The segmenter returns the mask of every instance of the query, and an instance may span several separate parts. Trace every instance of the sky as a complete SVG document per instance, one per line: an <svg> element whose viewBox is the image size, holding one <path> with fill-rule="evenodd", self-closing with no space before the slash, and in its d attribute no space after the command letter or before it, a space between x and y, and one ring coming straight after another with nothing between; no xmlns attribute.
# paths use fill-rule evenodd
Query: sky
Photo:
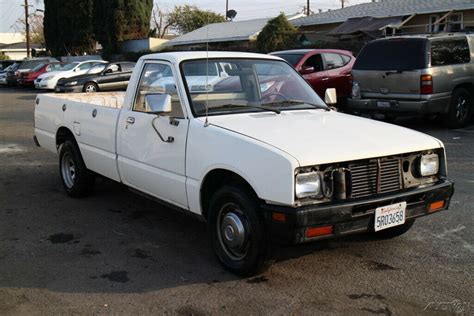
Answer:
<svg viewBox="0 0 474 316"><path fill-rule="evenodd" d="M282 12L289 14L295 13L301 11L306 4L307 0L229 0L229 9L234 9L237 13L236 20L242 20L267 17L275 16ZM12 26L18 18L22 18L24 14L23 8L24 0L0 0L0 32L14 32ZM223 14L225 14L226 0L156 0L155 2L165 12L171 10L176 5L185 5L183 4L195 5L202 9L211 10ZM341 7L341 0L311 0L311 9L316 12L319 8L325 11L329 9L337 9ZM36 8L43 9L43 0L29 0L29 4L33 6L30 10L32 13ZM346 5L353 5L365 2L370 2L370 0L346 0Z"/></svg>

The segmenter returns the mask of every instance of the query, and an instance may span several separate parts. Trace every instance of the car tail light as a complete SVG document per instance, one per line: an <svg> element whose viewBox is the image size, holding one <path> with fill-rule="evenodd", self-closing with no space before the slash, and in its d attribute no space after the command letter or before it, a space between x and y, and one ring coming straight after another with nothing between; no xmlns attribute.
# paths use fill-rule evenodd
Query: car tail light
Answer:
<svg viewBox="0 0 474 316"><path fill-rule="evenodd" d="M422 75L420 81L421 87L420 85L420 90L421 94L432 94L433 92L433 79L431 75Z"/></svg>
<svg viewBox="0 0 474 316"><path fill-rule="evenodd" d="M307 228L306 233L306 237L309 238L315 237L328 235L332 235L334 230L334 226L324 226L322 227L315 227Z"/></svg>

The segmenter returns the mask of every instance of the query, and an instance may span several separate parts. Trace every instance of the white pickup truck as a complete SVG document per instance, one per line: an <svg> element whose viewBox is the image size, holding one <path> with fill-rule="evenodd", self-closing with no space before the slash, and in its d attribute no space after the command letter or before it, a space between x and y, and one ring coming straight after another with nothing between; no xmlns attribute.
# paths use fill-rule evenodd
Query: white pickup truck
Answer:
<svg viewBox="0 0 474 316"><path fill-rule="evenodd" d="M115 180L168 204L199 215L207 220L212 248L220 262L228 269L240 275L253 275L263 270L269 263L271 243L300 243L356 233L367 232L385 238L401 235L411 227L415 219L448 208L453 191L453 183L448 180L444 145L437 139L409 129L340 113L329 108L291 66L277 57L257 54L222 52L175 52L143 56L137 64L126 93L70 94L45 94L37 96L35 112L35 141L37 145L59 154L59 169L65 190L71 197L83 197L92 191L95 176L99 175ZM221 65L226 74L216 81L215 73L211 83L201 74L215 68Z"/></svg>

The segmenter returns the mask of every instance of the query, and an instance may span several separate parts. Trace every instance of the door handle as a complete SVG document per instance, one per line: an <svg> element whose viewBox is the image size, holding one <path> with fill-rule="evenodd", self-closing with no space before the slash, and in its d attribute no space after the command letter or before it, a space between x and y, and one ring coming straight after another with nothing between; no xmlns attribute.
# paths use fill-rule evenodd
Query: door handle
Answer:
<svg viewBox="0 0 474 316"><path fill-rule="evenodd" d="M135 118L133 117L128 117L126 121L128 125L129 124L134 124L135 122Z"/></svg>
<svg viewBox="0 0 474 316"><path fill-rule="evenodd" d="M323 78L322 81L328 81L330 79L328 78Z"/></svg>

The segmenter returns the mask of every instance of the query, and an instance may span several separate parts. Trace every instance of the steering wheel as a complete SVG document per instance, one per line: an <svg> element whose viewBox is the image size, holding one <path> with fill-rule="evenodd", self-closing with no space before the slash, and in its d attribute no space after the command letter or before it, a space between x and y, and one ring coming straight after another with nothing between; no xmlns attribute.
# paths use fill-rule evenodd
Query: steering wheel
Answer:
<svg viewBox="0 0 474 316"><path fill-rule="evenodd" d="M270 93L264 96L260 99L260 102L265 103L267 102L262 102L266 100L270 102L276 101L274 100L268 100L272 96L276 96L282 99L282 101L285 101L289 99L284 95L280 93L274 92L275 93Z"/></svg>

